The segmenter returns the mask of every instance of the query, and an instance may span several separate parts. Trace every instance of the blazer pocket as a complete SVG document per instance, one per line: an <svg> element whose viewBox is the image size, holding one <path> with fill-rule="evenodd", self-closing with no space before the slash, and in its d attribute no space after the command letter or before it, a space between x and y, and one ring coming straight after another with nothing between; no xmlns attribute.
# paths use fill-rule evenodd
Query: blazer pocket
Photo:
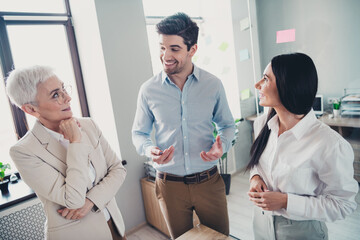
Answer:
<svg viewBox="0 0 360 240"><path fill-rule="evenodd" d="M73 220L73 221L63 225L55 227L48 228L48 229L49 232L53 232L61 230L65 228L67 228L75 225L81 222L81 220Z"/></svg>

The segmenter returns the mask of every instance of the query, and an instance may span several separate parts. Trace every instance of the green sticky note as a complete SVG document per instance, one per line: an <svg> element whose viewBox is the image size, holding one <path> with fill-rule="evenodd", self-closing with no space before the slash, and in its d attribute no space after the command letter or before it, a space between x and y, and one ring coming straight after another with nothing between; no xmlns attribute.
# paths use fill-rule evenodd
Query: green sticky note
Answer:
<svg viewBox="0 0 360 240"><path fill-rule="evenodd" d="M221 42L223 43L219 46L219 50L224 51L226 51L229 45L227 42Z"/></svg>
<svg viewBox="0 0 360 240"><path fill-rule="evenodd" d="M250 89L244 89L246 90L242 90L241 93L241 100L245 100L249 98L251 95Z"/></svg>

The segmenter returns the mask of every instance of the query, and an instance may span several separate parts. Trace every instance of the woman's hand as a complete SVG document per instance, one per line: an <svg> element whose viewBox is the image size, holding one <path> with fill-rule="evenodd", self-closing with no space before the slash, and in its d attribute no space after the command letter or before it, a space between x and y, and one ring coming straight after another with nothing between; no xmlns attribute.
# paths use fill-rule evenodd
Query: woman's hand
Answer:
<svg viewBox="0 0 360 240"><path fill-rule="evenodd" d="M276 192L266 190L265 192L248 192L249 198L249 200L254 202L255 205L263 209L264 210L271 211L278 210L283 208L286 209L287 207L287 195L286 193Z"/></svg>
<svg viewBox="0 0 360 240"><path fill-rule="evenodd" d="M94 205L94 203L87 198L85 199L85 203L83 207L76 209L71 209L65 208L57 210L58 213L63 217L69 220L75 220L80 219L84 217L90 212Z"/></svg>
<svg viewBox="0 0 360 240"><path fill-rule="evenodd" d="M81 135L80 125L78 121L74 118L70 118L70 119L63 120L61 121L59 126L60 130L60 133L64 135L64 138L69 140L71 144L72 143L79 142L81 141L82 133Z"/></svg>
<svg viewBox="0 0 360 240"><path fill-rule="evenodd" d="M264 192L268 189L265 183L262 178L258 175L255 175L251 178L250 183L250 187L249 192Z"/></svg>

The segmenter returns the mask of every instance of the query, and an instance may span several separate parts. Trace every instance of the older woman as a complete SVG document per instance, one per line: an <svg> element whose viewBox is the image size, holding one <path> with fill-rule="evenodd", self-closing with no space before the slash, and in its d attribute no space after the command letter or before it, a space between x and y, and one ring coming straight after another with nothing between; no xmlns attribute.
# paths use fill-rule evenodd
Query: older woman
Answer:
<svg viewBox="0 0 360 240"><path fill-rule="evenodd" d="M251 160L247 168L251 170L250 189L248 195L255 205L253 223L255 239L329 239L325 222L343 219L356 209L355 197L359 187L353 176L353 165L354 155L350 144L328 126L318 120L313 112L312 107L317 90L318 83L317 72L314 64L310 57L301 53L295 53L275 56L265 69L263 78L255 86L259 91L260 105L270 107L269 114L264 114L254 124L255 133L257 137L251 149Z"/></svg>
<svg viewBox="0 0 360 240"><path fill-rule="evenodd" d="M16 69L11 72L7 79L6 89L11 101L25 112L37 118L35 125L21 140L10 149L10 154L23 179L36 193L43 205L47 220L46 225L46 235L48 239L124 239L124 223L115 199L115 195L125 179L126 171L121 162L109 145L96 124L89 118L74 118L70 105L71 98L64 84L54 73L50 68L42 66L35 66L27 68Z"/></svg>

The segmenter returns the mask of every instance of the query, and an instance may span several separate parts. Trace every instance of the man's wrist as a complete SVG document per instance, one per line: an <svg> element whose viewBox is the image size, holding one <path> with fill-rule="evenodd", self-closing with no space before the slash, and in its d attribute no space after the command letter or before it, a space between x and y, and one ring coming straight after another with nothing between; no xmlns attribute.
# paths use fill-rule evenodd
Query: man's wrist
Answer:
<svg viewBox="0 0 360 240"><path fill-rule="evenodd" d="M145 156L149 158L153 158L152 157L151 151L154 146L147 146L145 149Z"/></svg>

